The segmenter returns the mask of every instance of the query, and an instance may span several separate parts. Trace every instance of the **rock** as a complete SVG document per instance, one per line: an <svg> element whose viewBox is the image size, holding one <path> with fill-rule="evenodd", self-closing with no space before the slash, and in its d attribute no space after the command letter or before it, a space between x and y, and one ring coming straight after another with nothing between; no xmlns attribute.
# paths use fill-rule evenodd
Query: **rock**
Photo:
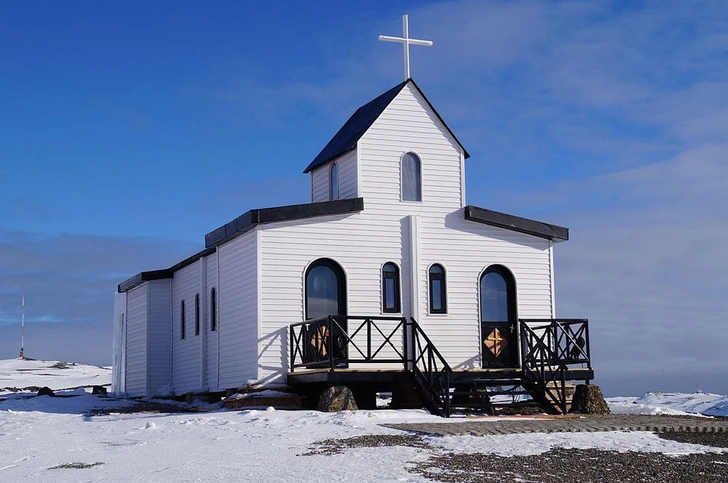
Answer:
<svg viewBox="0 0 728 483"><path fill-rule="evenodd" d="M37 396L46 396L55 397L53 390L46 386L41 388L38 391Z"/></svg>
<svg viewBox="0 0 728 483"><path fill-rule="evenodd" d="M100 396L105 397L108 395L107 390L105 387L96 385L97 386L93 386L92 391L92 395L96 395Z"/></svg>
<svg viewBox="0 0 728 483"><path fill-rule="evenodd" d="M607 414L612 414L606 402L598 385L586 385L582 384L576 386L575 392L573 397L571 413L588 414L602 415Z"/></svg>
<svg viewBox="0 0 728 483"><path fill-rule="evenodd" d="M347 386L334 386L328 388L322 392L317 409L323 412L335 412L345 410L359 410L352 392Z"/></svg>

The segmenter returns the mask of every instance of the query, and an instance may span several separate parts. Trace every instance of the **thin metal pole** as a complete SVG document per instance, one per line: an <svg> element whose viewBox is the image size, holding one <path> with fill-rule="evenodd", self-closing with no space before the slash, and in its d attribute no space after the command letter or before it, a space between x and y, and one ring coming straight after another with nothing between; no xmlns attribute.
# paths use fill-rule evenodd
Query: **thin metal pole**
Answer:
<svg viewBox="0 0 728 483"><path fill-rule="evenodd" d="M21 302L21 346L19 356L21 359L24 358L24 346L25 324L25 284L22 285Z"/></svg>

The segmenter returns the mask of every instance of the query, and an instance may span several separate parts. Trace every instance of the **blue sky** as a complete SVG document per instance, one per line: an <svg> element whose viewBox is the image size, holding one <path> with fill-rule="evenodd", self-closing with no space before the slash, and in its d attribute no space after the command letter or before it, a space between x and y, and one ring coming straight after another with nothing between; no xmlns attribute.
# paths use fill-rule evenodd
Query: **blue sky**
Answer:
<svg viewBox="0 0 728 483"><path fill-rule="evenodd" d="M115 284L142 270L167 267L203 247L205 233L250 209L308 201L308 179L302 172L354 109L402 80L401 46L377 41L377 35L400 35L402 14L409 13L411 36L434 41L434 47L412 47L412 75L471 154L466 166L468 203L570 227L571 240L556 247L557 314L590 319L597 379L607 394L638 394L645 391L697 390L728 393L726 358L728 310L728 102L728 3L720 1L601 2L597 1L295 2L264 5L260 2L125 2L123 6L97 2L3 2L0 14L0 359L18 355L21 283L27 285L27 353L33 357L109 364Z"/></svg>

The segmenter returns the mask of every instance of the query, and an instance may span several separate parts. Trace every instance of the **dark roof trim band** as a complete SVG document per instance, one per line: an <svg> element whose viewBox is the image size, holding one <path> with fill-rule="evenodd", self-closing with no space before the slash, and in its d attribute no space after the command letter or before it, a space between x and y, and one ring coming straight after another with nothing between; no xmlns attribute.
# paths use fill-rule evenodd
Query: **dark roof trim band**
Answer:
<svg viewBox="0 0 728 483"><path fill-rule="evenodd" d="M541 222L481 208L470 205L464 208L464 218L468 220L523 233L554 241L565 241L569 239L569 232L568 228Z"/></svg>

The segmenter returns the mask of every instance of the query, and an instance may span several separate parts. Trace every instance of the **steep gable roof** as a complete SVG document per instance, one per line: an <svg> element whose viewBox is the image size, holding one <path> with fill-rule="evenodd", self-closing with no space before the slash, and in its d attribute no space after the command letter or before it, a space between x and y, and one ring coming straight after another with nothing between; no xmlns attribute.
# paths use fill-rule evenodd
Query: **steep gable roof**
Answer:
<svg viewBox="0 0 728 483"><path fill-rule="evenodd" d="M439 120L455 141L463 150L466 159L470 156L454 134L446 124L414 81L410 78L387 91L371 101L357 109L354 113L304 171L306 173L356 148L357 142L361 138L406 85L410 84L416 89Z"/></svg>

